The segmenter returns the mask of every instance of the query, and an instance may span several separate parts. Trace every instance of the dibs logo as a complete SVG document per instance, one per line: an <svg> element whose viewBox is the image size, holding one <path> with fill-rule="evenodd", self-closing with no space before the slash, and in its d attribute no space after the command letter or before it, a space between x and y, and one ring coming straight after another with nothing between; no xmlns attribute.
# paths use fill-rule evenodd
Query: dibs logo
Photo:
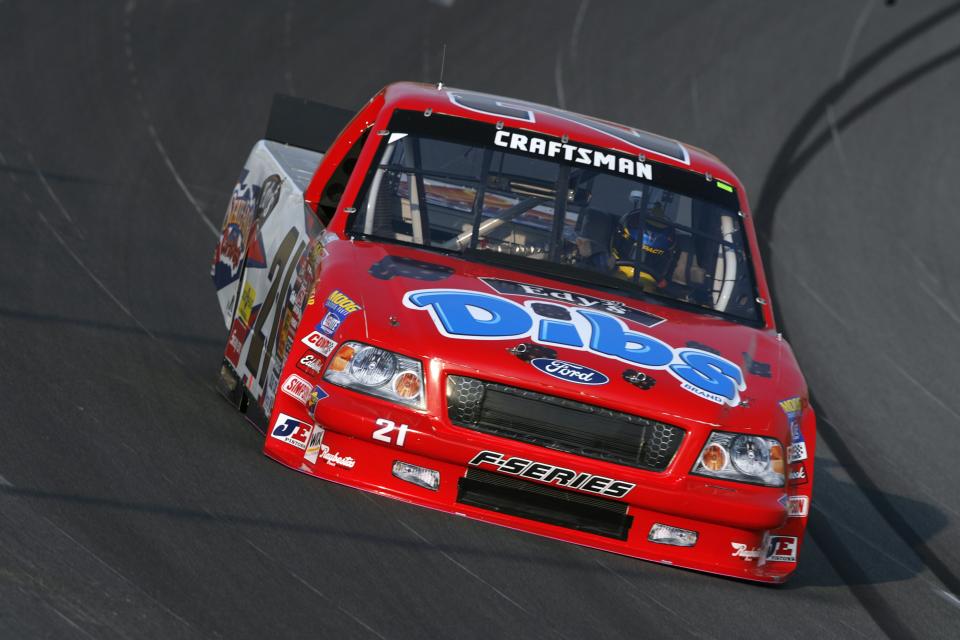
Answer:
<svg viewBox="0 0 960 640"><path fill-rule="evenodd" d="M580 384L595 385L604 385L610 380L603 374L588 367L550 358L536 358L531 361L532 365L541 371L556 378Z"/></svg>

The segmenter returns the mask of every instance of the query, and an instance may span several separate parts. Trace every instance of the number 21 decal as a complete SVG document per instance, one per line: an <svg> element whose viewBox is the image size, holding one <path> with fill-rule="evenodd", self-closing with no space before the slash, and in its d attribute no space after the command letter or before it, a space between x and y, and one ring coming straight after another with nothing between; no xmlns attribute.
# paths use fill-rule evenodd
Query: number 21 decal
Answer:
<svg viewBox="0 0 960 640"><path fill-rule="evenodd" d="M393 421L381 418L376 420L376 424L381 427L373 432L372 437L377 440L395 445L400 447L404 447L405 438L409 427L405 424L396 425Z"/></svg>

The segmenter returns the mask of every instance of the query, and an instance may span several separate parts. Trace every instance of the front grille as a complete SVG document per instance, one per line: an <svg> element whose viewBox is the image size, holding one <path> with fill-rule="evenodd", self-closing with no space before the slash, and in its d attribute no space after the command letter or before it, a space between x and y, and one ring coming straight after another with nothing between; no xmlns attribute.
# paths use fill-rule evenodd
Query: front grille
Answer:
<svg viewBox="0 0 960 640"><path fill-rule="evenodd" d="M474 430L587 457L649 470L662 471L670 464L682 440L684 431L678 427L584 403L467 377L450 375L447 379L448 416L453 424Z"/></svg>
<svg viewBox="0 0 960 640"><path fill-rule="evenodd" d="M633 518L626 514L627 504L554 488L495 473L470 468L458 484L458 502L497 512L622 540L626 540Z"/></svg>

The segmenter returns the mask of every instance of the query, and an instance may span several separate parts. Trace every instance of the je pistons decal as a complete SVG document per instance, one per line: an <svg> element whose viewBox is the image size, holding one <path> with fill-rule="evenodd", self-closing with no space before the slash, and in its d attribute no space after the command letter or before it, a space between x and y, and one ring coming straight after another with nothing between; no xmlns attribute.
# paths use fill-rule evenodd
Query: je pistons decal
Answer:
<svg viewBox="0 0 960 640"><path fill-rule="evenodd" d="M618 301L606 300L587 295L575 293L563 290L492 278L479 278L486 284L499 293L503 294L546 298L585 308L595 308L636 322L646 327L652 327L664 322L663 318L648 312L629 307Z"/></svg>
<svg viewBox="0 0 960 640"><path fill-rule="evenodd" d="M536 358L531 360L531 364L541 371L556 378L580 384L593 385L602 385L608 382L609 378L603 374L588 367L550 358Z"/></svg>
<svg viewBox="0 0 960 640"><path fill-rule="evenodd" d="M517 457L506 458L500 453L492 451L481 451L468 463L472 466L488 465L503 473L588 492L622 499L637 485L587 473L579 473L573 470L537 462Z"/></svg>
<svg viewBox="0 0 960 640"><path fill-rule="evenodd" d="M470 340L530 339L537 343L585 351L647 369L665 370L680 382L682 388L690 393L715 403L736 406L740 404L740 393L746 390L743 372L737 364L715 354L696 348L674 348L653 336L630 329L620 317L593 309L548 305L568 312L569 319L547 317L536 308L543 303L528 300L521 304L502 297L480 292L455 289L424 289L406 292L402 303L409 308L428 312L438 331L448 338Z"/></svg>

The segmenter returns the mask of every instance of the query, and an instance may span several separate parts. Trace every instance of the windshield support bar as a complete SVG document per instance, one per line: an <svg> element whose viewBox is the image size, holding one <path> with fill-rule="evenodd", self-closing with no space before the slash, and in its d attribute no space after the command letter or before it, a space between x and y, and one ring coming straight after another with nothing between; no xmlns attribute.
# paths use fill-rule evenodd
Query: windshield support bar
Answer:
<svg viewBox="0 0 960 640"><path fill-rule="evenodd" d="M562 233L566 217L566 208L569 190L569 185L570 167L566 165L560 165L559 173L557 181L555 204L555 214L551 234L551 238L549 252L549 259L554 262L558 262L560 255Z"/></svg>
<svg viewBox="0 0 960 640"><path fill-rule="evenodd" d="M427 246L431 246L431 227L429 221L427 206L427 198L422 169L421 154L421 139L418 137L414 137L412 147L415 172L415 177L417 196L417 206L421 229L425 230L422 239L423 244Z"/></svg>
<svg viewBox="0 0 960 640"><path fill-rule="evenodd" d="M485 147L482 164L480 180L480 184L475 198L473 212L473 220L469 248L475 249L479 239L480 226L485 198L485 195L488 179L490 164L492 160L493 150ZM458 246L462 241L458 235L457 242Z"/></svg>

